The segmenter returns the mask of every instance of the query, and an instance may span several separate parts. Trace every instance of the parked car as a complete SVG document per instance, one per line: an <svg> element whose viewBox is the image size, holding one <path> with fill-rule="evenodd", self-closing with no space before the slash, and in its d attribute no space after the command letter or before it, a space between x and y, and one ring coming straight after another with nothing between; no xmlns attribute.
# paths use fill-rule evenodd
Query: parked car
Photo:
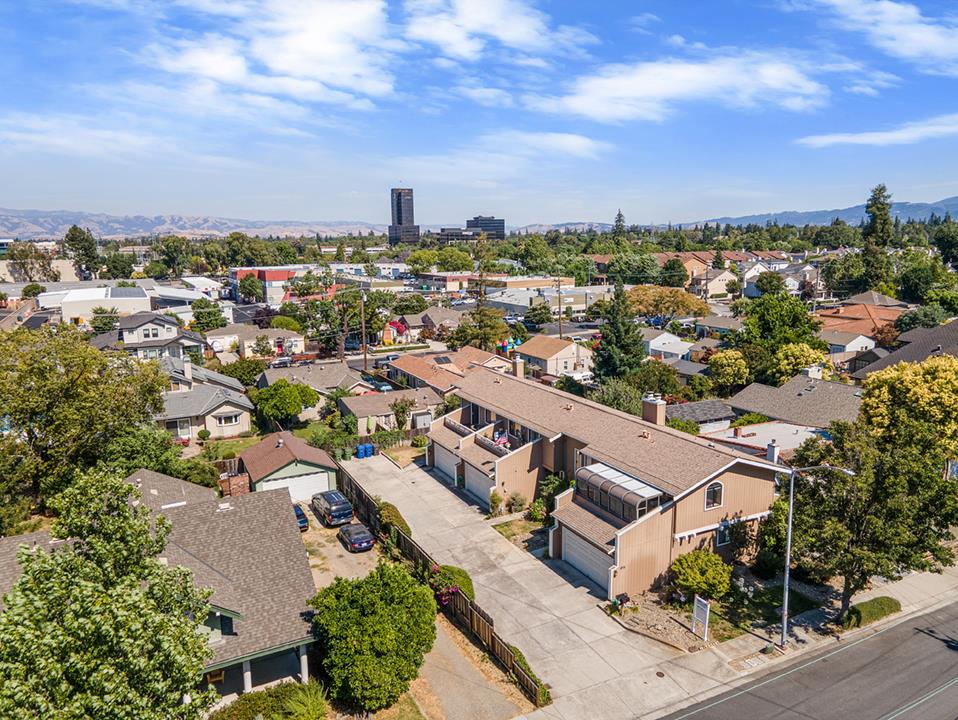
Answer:
<svg viewBox="0 0 958 720"><path fill-rule="evenodd" d="M398 359L401 355L394 353L392 353L380 358L377 358L374 362L374 368L382 368L386 366L390 363Z"/></svg>
<svg viewBox="0 0 958 720"><path fill-rule="evenodd" d="M351 522L353 517L353 508L347 498L338 490L327 490L312 496L311 505L319 518L328 526L344 525Z"/></svg>
<svg viewBox="0 0 958 720"><path fill-rule="evenodd" d="M309 528L309 524L307 515L300 505L294 503L293 507L296 520L298 527L301 532L306 532Z"/></svg>
<svg viewBox="0 0 958 720"><path fill-rule="evenodd" d="M375 539L371 532L363 525L358 523L345 525L341 527L337 534L339 539L350 552L361 552L370 550L374 545Z"/></svg>
<svg viewBox="0 0 958 720"><path fill-rule="evenodd" d="M287 368L292 367L293 362L291 357L287 356L281 356L274 359L269 363L269 367L274 368Z"/></svg>

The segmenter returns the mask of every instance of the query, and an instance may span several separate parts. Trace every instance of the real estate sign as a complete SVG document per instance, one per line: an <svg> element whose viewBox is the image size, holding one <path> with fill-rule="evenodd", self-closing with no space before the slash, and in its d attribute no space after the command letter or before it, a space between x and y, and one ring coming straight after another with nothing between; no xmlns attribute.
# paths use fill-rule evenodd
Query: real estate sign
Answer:
<svg viewBox="0 0 958 720"><path fill-rule="evenodd" d="M694 599L692 618L692 625L691 629L693 634L700 635L706 643L708 639L708 629L710 609L710 605L709 601L696 595Z"/></svg>

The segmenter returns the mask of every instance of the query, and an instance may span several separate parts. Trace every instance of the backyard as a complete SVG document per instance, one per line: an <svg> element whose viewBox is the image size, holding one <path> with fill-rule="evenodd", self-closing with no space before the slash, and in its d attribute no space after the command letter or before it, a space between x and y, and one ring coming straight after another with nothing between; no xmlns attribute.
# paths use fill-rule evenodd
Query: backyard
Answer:
<svg viewBox="0 0 958 720"><path fill-rule="evenodd" d="M244 437L222 440L207 440L204 444L201 455L204 459L213 460L225 459L231 457L237 457L245 450L261 441L262 437L258 435L254 435L250 437Z"/></svg>
<svg viewBox="0 0 958 720"><path fill-rule="evenodd" d="M531 520L524 517L521 517L492 526L496 531L515 545L530 552L534 552L548 546L548 529L544 522Z"/></svg>

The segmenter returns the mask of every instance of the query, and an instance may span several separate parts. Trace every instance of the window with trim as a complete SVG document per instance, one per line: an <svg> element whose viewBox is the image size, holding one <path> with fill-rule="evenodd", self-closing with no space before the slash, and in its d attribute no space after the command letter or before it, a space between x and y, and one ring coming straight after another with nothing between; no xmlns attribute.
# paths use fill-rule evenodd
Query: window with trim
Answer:
<svg viewBox="0 0 958 720"><path fill-rule="evenodd" d="M705 510L721 507L723 503L723 486L721 482L714 482L707 487L705 495Z"/></svg>
<svg viewBox="0 0 958 720"><path fill-rule="evenodd" d="M216 417L218 427L219 426L228 426L235 425L239 424L240 420L240 415L238 414L218 416Z"/></svg>
<svg viewBox="0 0 958 720"><path fill-rule="evenodd" d="M730 526L728 523L721 523L716 531L716 546L719 547L727 545L731 543Z"/></svg>

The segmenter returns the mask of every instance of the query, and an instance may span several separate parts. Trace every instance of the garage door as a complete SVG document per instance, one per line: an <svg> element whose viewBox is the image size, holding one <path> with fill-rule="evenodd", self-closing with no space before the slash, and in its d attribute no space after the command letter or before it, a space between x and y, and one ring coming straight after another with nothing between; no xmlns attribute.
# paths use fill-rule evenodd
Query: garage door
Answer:
<svg viewBox="0 0 958 720"><path fill-rule="evenodd" d="M458 462L458 458L450 451L440 445L434 444L434 463L436 468L454 482L457 474L456 469Z"/></svg>
<svg viewBox="0 0 958 720"><path fill-rule="evenodd" d="M314 494L331 489L328 472L321 472L272 480L259 483L258 490L267 490L281 488L288 488L293 501L309 501Z"/></svg>
<svg viewBox="0 0 958 720"><path fill-rule="evenodd" d="M494 480L481 471L466 463L464 464L465 474L465 490L475 497L483 509L488 509L490 493L494 485Z"/></svg>
<svg viewBox="0 0 958 720"><path fill-rule="evenodd" d="M613 562L613 558L576 534L568 527L562 526L562 559L595 582L607 593L609 578L609 569Z"/></svg>

